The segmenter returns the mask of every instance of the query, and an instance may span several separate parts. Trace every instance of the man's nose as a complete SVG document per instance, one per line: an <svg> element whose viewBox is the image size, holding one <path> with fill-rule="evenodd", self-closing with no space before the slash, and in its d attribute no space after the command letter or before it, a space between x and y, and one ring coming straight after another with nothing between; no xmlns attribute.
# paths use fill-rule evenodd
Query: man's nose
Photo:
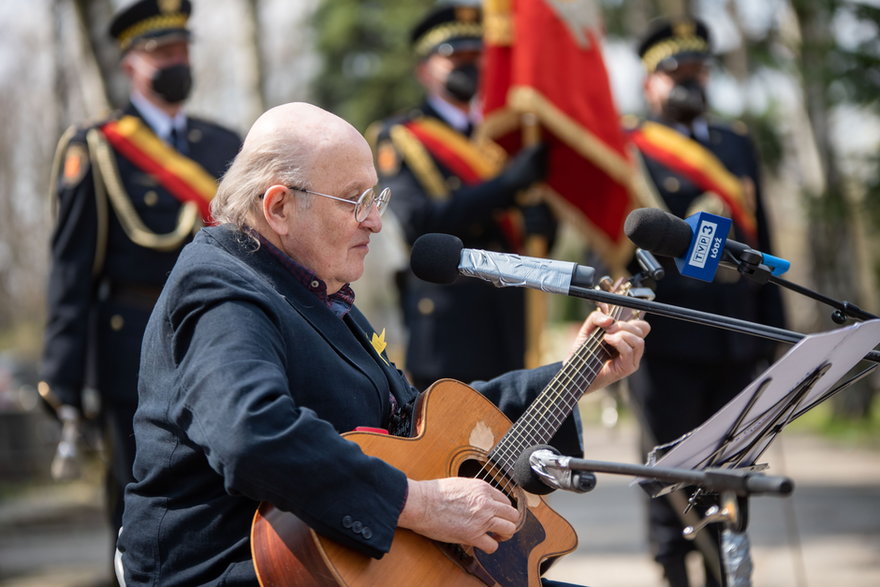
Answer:
<svg viewBox="0 0 880 587"><path fill-rule="evenodd" d="M382 227L382 220L378 210L378 206L374 205L370 207L370 210L367 216L360 224L372 232L377 233L381 231Z"/></svg>

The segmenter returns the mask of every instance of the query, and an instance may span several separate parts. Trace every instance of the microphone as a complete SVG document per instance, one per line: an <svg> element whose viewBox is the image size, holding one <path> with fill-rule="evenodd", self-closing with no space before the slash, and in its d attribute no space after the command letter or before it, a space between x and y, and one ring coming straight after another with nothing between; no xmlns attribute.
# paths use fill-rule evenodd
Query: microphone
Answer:
<svg viewBox="0 0 880 587"><path fill-rule="evenodd" d="M680 274L711 283L725 251L738 261L752 265L763 264L775 277L784 273L791 267L789 261L755 250L743 243L727 238L732 220L701 211L683 220L668 212L655 208L642 208L631 211L625 222L624 231L633 243L642 248L661 256L673 257Z"/></svg>
<svg viewBox="0 0 880 587"><path fill-rule="evenodd" d="M559 453L555 448L549 445L536 445L521 453L514 464L511 474L512 480L521 488L530 493L538 495L545 495L550 493L556 489L556 487L544 481L544 477L540 474L532 467L531 456L539 450L543 450L558 455Z"/></svg>
<svg viewBox="0 0 880 587"><path fill-rule="evenodd" d="M422 280L440 284L450 284L460 275L479 278L492 283L497 287L528 287L552 293L569 294L572 286L591 288L596 284L595 269L569 262L465 248L459 238L449 234L429 233L419 237L413 244L410 263L413 273Z"/></svg>
<svg viewBox="0 0 880 587"><path fill-rule="evenodd" d="M562 489L579 493L587 493L596 487L596 477L592 472L572 470L568 465L572 458L561 455L559 451L550 445L535 445L522 452L514 464L511 476L514 482L527 492L539 495L545 495L557 489Z"/></svg>

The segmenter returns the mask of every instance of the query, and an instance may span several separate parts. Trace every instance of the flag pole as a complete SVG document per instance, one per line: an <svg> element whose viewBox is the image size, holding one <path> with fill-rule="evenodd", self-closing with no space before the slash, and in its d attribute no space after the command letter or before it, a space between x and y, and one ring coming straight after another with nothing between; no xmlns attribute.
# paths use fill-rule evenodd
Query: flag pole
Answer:
<svg viewBox="0 0 880 587"><path fill-rule="evenodd" d="M526 368L534 368L544 364L543 357L545 347L545 338L544 334L548 313L549 298L546 292L529 288L525 291L525 297L526 344L524 362ZM522 138L523 146L527 147L537 144L541 138L541 131L537 116L533 113L524 113L521 118L522 126ZM526 256L547 258L549 246L545 235L526 235L524 247ZM536 205L542 201L542 186L538 184L519 194L519 203L526 205Z"/></svg>

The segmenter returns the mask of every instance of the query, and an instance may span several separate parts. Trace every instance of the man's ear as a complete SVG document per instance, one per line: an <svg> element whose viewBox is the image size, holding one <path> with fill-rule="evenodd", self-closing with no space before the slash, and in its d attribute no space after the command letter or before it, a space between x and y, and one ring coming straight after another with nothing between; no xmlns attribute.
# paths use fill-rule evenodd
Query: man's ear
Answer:
<svg viewBox="0 0 880 587"><path fill-rule="evenodd" d="M274 185L266 190L262 199L262 213L265 220L273 232L281 236L286 236L289 230L289 216L294 213L295 208L291 190L281 185Z"/></svg>
<svg viewBox="0 0 880 587"><path fill-rule="evenodd" d="M132 57L131 53L127 53L120 59L120 66L121 70L129 79L133 77L134 73L134 66L132 62L133 57Z"/></svg>

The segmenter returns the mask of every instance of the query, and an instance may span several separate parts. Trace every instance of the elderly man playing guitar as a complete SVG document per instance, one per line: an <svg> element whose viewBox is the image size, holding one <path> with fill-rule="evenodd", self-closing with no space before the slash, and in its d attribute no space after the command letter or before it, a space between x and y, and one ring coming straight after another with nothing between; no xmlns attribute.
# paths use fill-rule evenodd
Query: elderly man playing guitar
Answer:
<svg viewBox="0 0 880 587"><path fill-rule="evenodd" d="M134 422L137 449L133 481L126 490L123 526L118 542L117 571L125 584L324 585L539 585L542 563L573 549L577 541L570 526L547 507L542 498L517 488L508 476L517 452L541 440L569 454L581 453L579 427L571 412L578 397L637 370L649 326L642 320L619 321L598 311L587 316L568 361L512 373L470 386L444 379L420 396L385 355L384 329L376 330L355 306L351 284L362 275L371 236L380 230L390 194L378 188L370 147L354 126L310 104L294 103L272 108L255 122L211 205L219 225L203 229L181 255L151 317L144 340L138 408Z"/></svg>

